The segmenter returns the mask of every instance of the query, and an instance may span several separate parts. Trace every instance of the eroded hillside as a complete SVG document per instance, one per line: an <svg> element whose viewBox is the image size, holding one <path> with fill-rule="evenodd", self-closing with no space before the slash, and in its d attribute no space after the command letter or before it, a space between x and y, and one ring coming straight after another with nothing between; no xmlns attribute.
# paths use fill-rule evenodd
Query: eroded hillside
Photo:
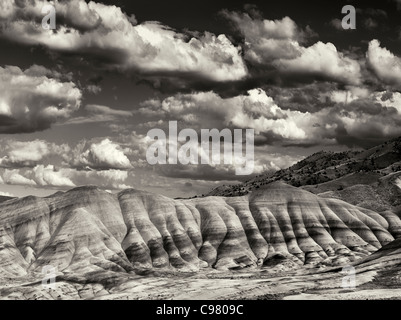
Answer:
<svg viewBox="0 0 401 320"><path fill-rule="evenodd" d="M296 265L313 264L338 265L355 260L377 250L401 235L401 223L399 218L390 212L383 216L373 211L357 207L336 199L324 199L308 192L280 183L273 183L246 196L229 198L213 197L185 200L175 200L162 196L130 189L114 195L93 187L78 188L45 198L30 197L10 200L0 204L0 232L1 238L0 261L1 275L20 276L39 270L46 265L57 267L59 271L84 274L101 270L124 272L140 272L156 268L171 268L181 271L194 272L207 267L226 269L268 265L277 259L287 260Z"/></svg>

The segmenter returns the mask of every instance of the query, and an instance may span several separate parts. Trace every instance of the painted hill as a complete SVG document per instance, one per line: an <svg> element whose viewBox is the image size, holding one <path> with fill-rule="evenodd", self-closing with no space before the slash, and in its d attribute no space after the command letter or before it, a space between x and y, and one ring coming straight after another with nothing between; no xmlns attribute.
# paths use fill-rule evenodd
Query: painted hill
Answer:
<svg viewBox="0 0 401 320"><path fill-rule="evenodd" d="M44 198L28 197L20 199L13 199L0 203L0 274L4 277L24 276L33 272L39 272L44 265L52 265L65 274L89 274L105 270L121 273L140 273L147 270L164 269L193 272L209 267L222 270L275 265L277 261L300 265L306 264L339 265L362 258L401 236L401 220L390 212L385 215L351 205L340 200L322 198L306 191L276 181L243 197L212 197L184 200L174 200L160 195L129 189L114 195L94 187L82 187Z"/></svg>

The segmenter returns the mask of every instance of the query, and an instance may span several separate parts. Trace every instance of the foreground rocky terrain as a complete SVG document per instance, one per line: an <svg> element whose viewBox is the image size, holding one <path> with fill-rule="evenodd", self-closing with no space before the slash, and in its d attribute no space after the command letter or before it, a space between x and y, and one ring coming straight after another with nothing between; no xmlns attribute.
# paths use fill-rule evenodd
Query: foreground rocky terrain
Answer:
<svg viewBox="0 0 401 320"><path fill-rule="evenodd" d="M274 182L241 197L210 197L182 200L175 200L162 196L131 189L113 195L94 187L80 187L64 193L60 192L45 198L30 197L6 200L0 204L0 296L4 299L212 299L298 298L315 297L315 290L322 291L317 296L334 296L342 290L342 266L353 265L357 271L358 291L349 293L350 299L369 293L374 295L387 286L398 286L398 266L401 262L400 252L401 220L393 211L377 212L350 204L339 199L325 198L281 182ZM57 268L56 288L48 290L42 286L42 267L50 266ZM398 290L390 294L398 297Z"/></svg>

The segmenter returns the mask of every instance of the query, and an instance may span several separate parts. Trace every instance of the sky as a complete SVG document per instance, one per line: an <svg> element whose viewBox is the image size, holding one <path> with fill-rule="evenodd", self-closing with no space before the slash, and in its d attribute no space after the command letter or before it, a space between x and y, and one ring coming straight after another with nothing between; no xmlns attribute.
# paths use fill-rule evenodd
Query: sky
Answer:
<svg viewBox="0 0 401 320"><path fill-rule="evenodd" d="M37 195L42 196L84 185L96 185L113 193L130 187L174 197L188 197L205 193L219 185L238 183L253 176L237 176L233 164L152 164L147 163L146 152L154 141L147 136L148 131L157 128L168 132L170 121L177 121L179 130L190 128L200 133L202 129L253 129L255 134L254 175L286 168L307 156L321 150L336 151L368 148L401 135L401 0L365 1L221 1L168 1L0 0L0 194L15 196ZM56 14L56 30L47 30L42 27L42 8L48 4L54 5ZM342 7L352 5L356 10L356 29L344 29Z"/></svg>

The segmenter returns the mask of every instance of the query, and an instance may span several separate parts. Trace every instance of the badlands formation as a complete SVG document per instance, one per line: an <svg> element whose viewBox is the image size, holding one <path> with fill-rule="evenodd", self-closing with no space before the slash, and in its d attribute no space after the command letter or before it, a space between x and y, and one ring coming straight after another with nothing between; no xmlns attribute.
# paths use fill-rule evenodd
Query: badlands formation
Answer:
<svg viewBox="0 0 401 320"><path fill-rule="evenodd" d="M307 191L276 181L241 197L211 197L175 200L159 195L131 189L113 195L94 187L80 187L64 193L60 192L45 198L30 197L6 200L0 204L0 299L215 299L294 298L345 297L341 292L342 266L352 265L356 268L358 288L355 292L347 293L350 299L371 293L376 299L383 283L397 287L401 245L397 238L401 238L401 219L390 211L379 213L335 199L322 198ZM57 268L56 289L43 289L42 284L42 268L49 265ZM391 297L399 294L397 290L392 290ZM392 271L390 278L385 275Z"/></svg>

